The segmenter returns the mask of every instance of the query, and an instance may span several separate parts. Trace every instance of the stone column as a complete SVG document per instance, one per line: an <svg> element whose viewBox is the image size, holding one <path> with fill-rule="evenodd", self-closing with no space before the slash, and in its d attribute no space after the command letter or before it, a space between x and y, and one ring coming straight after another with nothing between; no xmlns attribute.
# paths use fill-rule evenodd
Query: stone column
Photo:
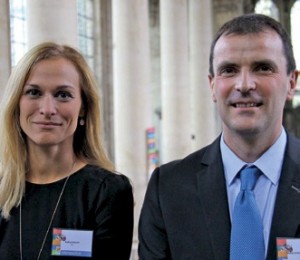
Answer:
<svg viewBox="0 0 300 260"><path fill-rule="evenodd" d="M212 12L211 0L204 0L200 1L196 0L189 0L189 39L190 43L189 48L190 59L189 57L190 67L191 103L192 106L191 111L192 118L193 150L196 150L210 143L216 136L216 115L215 106L212 100L211 95L208 78L210 45L213 37Z"/></svg>
<svg viewBox="0 0 300 260"><path fill-rule="evenodd" d="M77 48L78 44L77 16L77 4L76 0L27 0L26 4L27 8L28 42L28 47L29 49L39 43L46 41L54 41L60 43L67 44Z"/></svg>
<svg viewBox="0 0 300 260"><path fill-rule="evenodd" d="M2 93L8 79L11 69L11 58L10 37L10 23L9 0L0 0L0 50L1 48L0 55L0 93ZM3 94L0 94L0 100L2 95Z"/></svg>
<svg viewBox="0 0 300 260"><path fill-rule="evenodd" d="M191 146L190 93L188 69L188 33L187 0L160 0L160 17L161 39L161 76L162 100L161 151L161 162L164 163L176 159L181 158L188 154L191 150Z"/></svg>
<svg viewBox="0 0 300 260"><path fill-rule="evenodd" d="M112 61L112 52L113 48L112 43L112 4L111 0L101 0L94 3L95 13L94 21L95 23L94 29L95 33L95 43L94 47L95 57L95 65L94 67L95 75L99 83L101 91L102 116L103 120L104 138L104 144L112 161L114 161L114 152L113 111L113 90Z"/></svg>
<svg viewBox="0 0 300 260"><path fill-rule="evenodd" d="M214 28L214 32L216 32L219 28L221 26L226 22L231 19L244 13L243 2L245 1L235 0L213 0L213 10Z"/></svg>
<svg viewBox="0 0 300 260"><path fill-rule="evenodd" d="M147 173L146 148L146 129L152 125L149 106L151 101L149 93L150 79L149 73L150 69L149 60L149 33L148 10L148 0L112 0L113 50L113 71L114 93L114 125L115 147L115 161L117 170L126 175L131 179L134 187L135 205L135 222L134 243L133 247L135 248L137 243L137 225L141 206L143 201L144 193L148 179Z"/></svg>

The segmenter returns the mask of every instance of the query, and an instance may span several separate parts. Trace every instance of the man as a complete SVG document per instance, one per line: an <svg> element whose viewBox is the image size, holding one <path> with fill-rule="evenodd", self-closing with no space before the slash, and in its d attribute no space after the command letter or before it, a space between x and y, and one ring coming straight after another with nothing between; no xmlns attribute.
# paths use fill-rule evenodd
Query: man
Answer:
<svg viewBox="0 0 300 260"><path fill-rule="evenodd" d="M257 14L248 14L236 18L224 24L217 34L211 46L209 78L212 96L222 120L222 134L211 144L181 160L168 163L157 168L151 176L140 218L139 231L139 255L141 260L158 259L205 259L209 260L246 259L258 259L244 256L250 249L244 250L236 259L231 255L233 244L229 241L234 240L232 230L234 215L234 209L241 186L241 169L255 165L261 172L253 191L260 217L263 254L262 259L276 259L276 237L300 237L300 141L286 132L282 125L283 113L285 102L292 99L296 87L297 75L292 47L289 38L281 25L270 17Z"/></svg>

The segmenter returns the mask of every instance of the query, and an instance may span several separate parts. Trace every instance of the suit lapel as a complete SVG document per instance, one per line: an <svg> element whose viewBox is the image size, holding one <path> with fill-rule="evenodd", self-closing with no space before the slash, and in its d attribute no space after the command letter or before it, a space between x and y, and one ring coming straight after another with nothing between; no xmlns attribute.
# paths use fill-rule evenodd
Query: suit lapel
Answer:
<svg viewBox="0 0 300 260"><path fill-rule="evenodd" d="M300 153L300 142L296 139L288 135L288 141L286 155L283 163L281 176L280 178L276 201L274 211L272 224L270 234L270 238L268 252L268 259L276 259L276 237L294 237L297 235L297 231L300 226L300 167L299 163Z"/></svg>
<svg viewBox="0 0 300 260"><path fill-rule="evenodd" d="M215 259L228 259L229 246L230 242L230 232L231 226L229 214L228 204L225 180L222 160L219 145L220 139L218 138L207 150L203 157L202 164L204 166L202 171L198 173L198 187L200 199L204 210L206 224L209 228L209 233L206 238L210 239L214 254L215 254Z"/></svg>

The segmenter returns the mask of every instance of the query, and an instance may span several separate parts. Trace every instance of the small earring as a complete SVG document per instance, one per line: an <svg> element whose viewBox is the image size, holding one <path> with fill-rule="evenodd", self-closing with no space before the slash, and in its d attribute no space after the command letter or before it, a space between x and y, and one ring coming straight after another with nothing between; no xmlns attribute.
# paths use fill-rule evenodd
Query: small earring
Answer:
<svg viewBox="0 0 300 260"><path fill-rule="evenodd" d="M79 123L81 126L85 125L85 122L83 118L82 117L79 121Z"/></svg>

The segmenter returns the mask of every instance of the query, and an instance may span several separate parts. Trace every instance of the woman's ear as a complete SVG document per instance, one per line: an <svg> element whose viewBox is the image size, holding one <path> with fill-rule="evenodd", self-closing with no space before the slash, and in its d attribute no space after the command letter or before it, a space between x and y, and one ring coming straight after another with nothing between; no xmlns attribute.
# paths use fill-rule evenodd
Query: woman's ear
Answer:
<svg viewBox="0 0 300 260"><path fill-rule="evenodd" d="M82 106L79 113L79 117L84 117L85 115L85 110L83 106Z"/></svg>

